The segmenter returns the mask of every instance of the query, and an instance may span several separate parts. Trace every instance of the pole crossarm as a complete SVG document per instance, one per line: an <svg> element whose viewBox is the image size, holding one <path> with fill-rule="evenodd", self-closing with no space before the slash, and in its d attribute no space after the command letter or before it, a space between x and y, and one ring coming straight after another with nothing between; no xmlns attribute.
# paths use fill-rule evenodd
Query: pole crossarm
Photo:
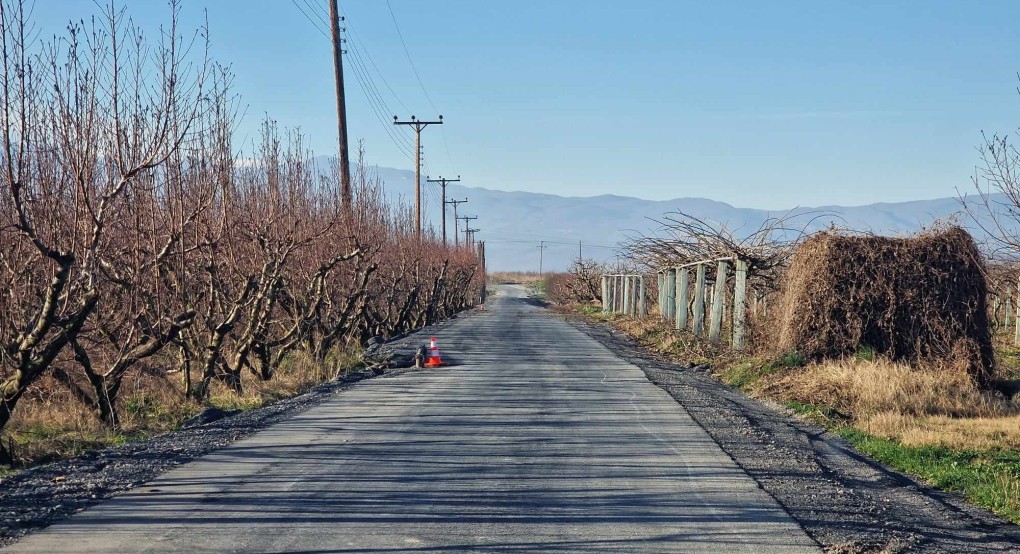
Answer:
<svg viewBox="0 0 1020 554"><path fill-rule="evenodd" d="M447 179L440 176L439 179L432 179L427 176L427 182L432 183L440 183L442 190L442 226L441 224L443 241L444 247L447 243L446 220L446 206L450 203L446 199L446 188L449 183L460 182L461 180L459 174L456 179Z"/></svg>
<svg viewBox="0 0 1020 554"><path fill-rule="evenodd" d="M421 223L421 178L421 131L430 125L439 125L443 124L443 115L439 116L437 121L426 121L417 119L413 114L408 121L400 121L397 115L393 115L394 125L401 126L410 126L415 130L416 138L415 197L415 223L416 235L420 241L422 228Z"/></svg>

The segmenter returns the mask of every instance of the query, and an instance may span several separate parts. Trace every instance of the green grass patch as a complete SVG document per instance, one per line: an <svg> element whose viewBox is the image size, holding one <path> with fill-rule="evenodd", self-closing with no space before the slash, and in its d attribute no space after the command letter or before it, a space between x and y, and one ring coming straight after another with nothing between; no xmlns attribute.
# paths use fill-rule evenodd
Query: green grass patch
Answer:
<svg viewBox="0 0 1020 554"><path fill-rule="evenodd" d="M15 442L15 453L28 466L50 462L82 454L88 451L122 445L147 438L153 434L140 431L86 430L54 426L35 425L10 433ZM7 467L8 472L17 472L13 468Z"/></svg>
<svg viewBox="0 0 1020 554"><path fill-rule="evenodd" d="M856 358L865 361L872 362L875 360L876 354L874 347L868 346L863 346L858 349L855 355Z"/></svg>
<svg viewBox="0 0 1020 554"><path fill-rule="evenodd" d="M935 488L961 493L969 500L986 507L995 513L1016 523L1020 523L1020 452L1002 449L979 451L962 451L936 446L908 447L892 440L873 436L852 427L842 427L836 431L864 454L886 465L919 477Z"/></svg>
<svg viewBox="0 0 1020 554"><path fill-rule="evenodd" d="M787 401L782 404L799 415L826 427L834 430L850 424L850 417L828 406L822 405L808 404L795 401Z"/></svg>
<svg viewBox="0 0 1020 554"><path fill-rule="evenodd" d="M534 282L529 285L535 296L542 299L545 299L548 290L548 286L549 278L545 277Z"/></svg>
<svg viewBox="0 0 1020 554"><path fill-rule="evenodd" d="M744 389L753 385L760 379L765 376L779 371L779 366L766 363L758 359L748 359L737 362L722 369L719 373L719 378L725 383L729 385L740 389Z"/></svg>
<svg viewBox="0 0 1020 554"><path fill-rule="evenodd" d="M791 352L778 359L774 360L767 360L759 358L748 358L736 361L721 369L718 373L719 378L726 384L743 390L753 386L764 377L785 371L789 369L802 366L804 361L801 355L797 352Z"/></svg>
<svg viewBox="0 0 1020 554"><path fill-rule="evenodd" d="M996 366L1001 376L1007 379L1020 379L1020 347L1009 345L1011 346L998 346L995 350Z"/></svg>

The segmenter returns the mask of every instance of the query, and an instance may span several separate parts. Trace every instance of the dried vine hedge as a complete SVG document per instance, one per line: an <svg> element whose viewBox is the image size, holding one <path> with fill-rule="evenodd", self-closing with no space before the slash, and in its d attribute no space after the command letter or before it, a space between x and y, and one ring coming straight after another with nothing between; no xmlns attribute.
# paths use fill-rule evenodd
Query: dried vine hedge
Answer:
<svg viewBox="0 0 1020 554"><path fill-rule="evenodd" d="M814 360L852 355L864 346L895 360L907 360L923 365L935 365L964 371L979 382L986 382L991 377L993 358L986 307L987 289L980 253L972 237L960 227L952 227L907 238L845 235L830 231L813 235L797 247L785 276L778 316L778 348L787 351L797 350L805 359Z"/></svg>

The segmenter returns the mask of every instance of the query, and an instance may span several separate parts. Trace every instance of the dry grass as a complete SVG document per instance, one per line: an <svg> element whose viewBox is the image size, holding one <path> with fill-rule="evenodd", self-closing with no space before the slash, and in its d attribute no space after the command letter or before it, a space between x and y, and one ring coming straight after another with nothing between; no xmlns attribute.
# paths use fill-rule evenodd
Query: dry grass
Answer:
<svg viewBox="0 0 1020 554"><path fill-rule="evenodd" d="M855 426L866 432L876 436L895 439L905 446L937 446L965 450L981 450L1001 448L1020 449L1020 415L1016 414L1007 416L955 418L947 416L910 416L895 412L883 412L862 418Z"/></svg>
<svg viewBox="0 0 1020 554"><path fill-rule="evenodd" d="M487 282L490 284L534 284L542 281L545 277L540 275L536 272L489 272L487 275Z"/></svg>
<svg viewBox="0 0 1020 554"><path fill-rule="evenodd" d="M146 374L126 382L131 387L122 391L119 401L122 426L120 430L111 430L105 427L91 410L73 398L64 386L49 377L40 381L21 402L6 431L15 446L15 454L23 464L32 465L81 454L86 451L142 439L179 428L186 419L198 413L203 408L200 404L184 398L183 385L178 375L161 378ZM302 393L316 385L362 365L360 351L332 353L324 366L303 352L297 352L286 359L271 381L248 380L243 394L238 395L221 383L214 382L210 392L209 404L226 409L255 409Z"/></svg>
<svg viewBox="0 0 1020 554"><path fill-rule="evenodd" d="M983 390L959 371L939 370L924 370L883 359L847 358L839 361L823 362L765 379L757 386L760 392L783 401L825 406L848 418L855 427L873 435L896 440L907 446L941 446L964 449L979 449L1020 446L1020 402L995 391Z"/></svg>
<svg viewBox="0 0 1020 554"><path fill-rule="evenodd" d="M182 388L175 380L158 378L150 375L142 375L130 382L131 387L121 392L120 402L121 430L107 429L91 410L73 398L62 385L49 378L41 380L21 402L7 429L7 439L15 444L15 454L21 462L30 465L76 455L89 450L123 443L148 437L177 428L186 419L199 411L201 407L190 401L184 401Z"/></svg>
<svg viewBox="0 0 1020 554"><path fill-rule="evenodd" d="M739 357L725 345L714 345L702 338L696 337L688 331L678 331L669 323L657 317L635 318L619 314L604 314L598 310L594 312L584 312L599 319L610 322L615 327L646 348L686 363L724 365L734 362Z"/></svg>

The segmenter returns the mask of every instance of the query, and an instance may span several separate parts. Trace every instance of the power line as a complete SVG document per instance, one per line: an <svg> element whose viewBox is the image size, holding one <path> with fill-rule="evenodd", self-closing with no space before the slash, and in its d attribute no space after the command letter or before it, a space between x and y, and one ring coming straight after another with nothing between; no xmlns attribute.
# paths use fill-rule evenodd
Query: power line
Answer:
<svg viewBox="0 0 1020 554"><path fill-rule="evenodd" d="M370 53L364 45L364 43L360 38L355 29L351 28L351 34L354 39L354 42L360 44L362 50L364 51L365 55L386 87L390 92L395 100L408 112L411 111L401 100L378 67Z"/></svg>
<svg viewBox="0 0 1020 554"><path fill-rule="evenodd" d="M504 232L502 233L495 233L492 235L519 241L533 242L537 240L543 240L547 243L553 244L576 245L578 238L556 237L548 235L544 235L513 232ZM585 246L603 246L609 248L615 248L619 246L618 244L612 244L604 242L584 241Z"/></svg>
<svg viewBox="0 0 1020 554"><path fill-rule="evenodd" d="M326 18L326 14L324 13L324 9L320 4L316 4L309 0L303 0L305 4L309 9L313 13L314 13L323 24L328 27L329 23Z"/></svg>
<svg viewBox="0 0 1020 554"><path fill-rule="evenodd" d="M352 63L349 65L375 117L399 151L407 157L416 161L416 196L415 209L418 235L421 231L421 196L420 173L422 169L420 131L429 123L410 123L415 127L416 137L413 145L408 136L400 132L386 122L387 115L393 113L376 83L368 64L370 64L399 105L410 111L403 102L386 79L354 29L348 33L354 37L355 41L346 41L350 51L344 51ZM302 0L305 8L295 0L290 0L294 5L317 31L329 40L333 41L320 25L330 26L322 5L312 0ZM402 47L417 81L430 105L435 109L435 105L427 91L413 61L391 4L387 1L387 7ZM440 211L445 213L445 201L433 190L426 188L426 201L435 202ZM442 136L447 159L453 164L444 130ZM431 173L427 159L425 165L426 170ZM442 115L440 121L430 123L442 123Z"/></svg>
<svg viewBox="0 0 1020 554"><path fill-rule="evenodd" d="M356 41L348 43L350 47L350 53L360 66L367 85L370 90L365 92L371 92L384 110L383 113L390 113L392 112L386 104L385 100L375 84L374 80L371 75L359 52L359 47L354 43L356 42L362 45L360 49L364 51L366 56L371 60L371 55L364 47L363 42L358 39ZM320 4L317 11L313 6L315 6L311 0L303 0L315 14L324 24L326 23L322 12L323 8ZM371 61L377 72L397 101L403 106L403 103L389 85L385 78L373 61ZM354 28L345 29L350 35L358 37ZM349 27L350 23L349 18L345 18L345 21Z"/></svg>
<svg viewBox="0 0 1020 554"><path fill-rule="evenodd" d="M328 40L330 40L330 36L321 28L319 26L304 9L296 0L290 0L293 4L316 29Z"/></svg>
<svg viewBox="0 0 1020 554"><path fill-rule="evenodd" d="M392 126L388 125L385 116L393 111L388 107L371 80L371 76L363 66L363 62L360 68L357 62L350 66L368 102L370 107L380 124L386 131L391 140L404 155L410 159L415 158L410 152L410 142L407 137L393 130ZM329 36L302 6L295 0L290 0L319 33L323 35L327 40L331 40ZM312 12L318 17L319 21L323 20L321 13L313 9ZM353 44L349 44L354 52ZM309 0L304 0L307 6ZM373 95L373 88L376 92Z"/></svg>
<svg viewBox="0 0 1020 554"><path fill-rule="evenodd" d="M414 64L394 13L390 0L386 0L387 5L394 25L406 56L420 86L426 98L435 112L439 112L428 93L418 72Z"/></svg>

